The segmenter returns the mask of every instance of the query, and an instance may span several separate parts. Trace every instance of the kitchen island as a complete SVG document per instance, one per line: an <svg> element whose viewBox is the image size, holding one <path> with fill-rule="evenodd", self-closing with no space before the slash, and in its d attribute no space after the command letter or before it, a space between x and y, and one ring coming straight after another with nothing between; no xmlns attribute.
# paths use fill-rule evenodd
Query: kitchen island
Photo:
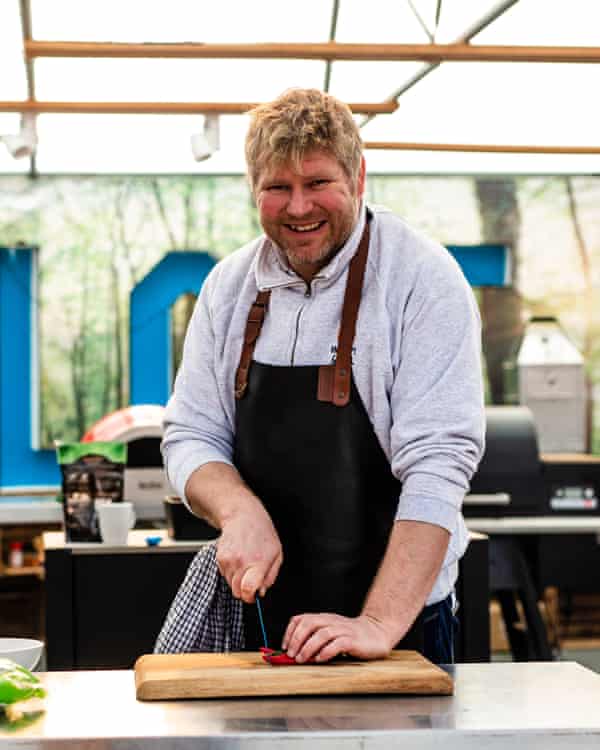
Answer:
<svg viewBox="0 0 600 750"><path fill-rule="evenodd" d="M600 744L600 676L573 662L462 664L448 669L455 679L454 696L380 696L279 698L144 702L136 701L133 670L41 673L41 678L48 689L47 712L12 729L3 721L0 725L0 749L12 747L30 750L84 747L88 750L190 749L259 750L286 748L365 750L411 749L475 750L518 747L535 750L599 748Z"/></svg>

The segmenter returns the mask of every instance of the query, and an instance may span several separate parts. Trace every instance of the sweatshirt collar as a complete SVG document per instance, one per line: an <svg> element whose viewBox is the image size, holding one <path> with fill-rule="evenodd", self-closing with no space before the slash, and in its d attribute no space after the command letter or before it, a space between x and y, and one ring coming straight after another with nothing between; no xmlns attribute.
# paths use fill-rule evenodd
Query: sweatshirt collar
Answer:
<svg viewBox="0 0 600 750"><path fill-rule="evenodd" d="M290 267L283 251L271 240L265 235L262 240L255 264L255 273L258 289L264 291L277 287L298 285L300 283L305 284L304 280ZM318 280L323 286L328 286L336 281L345 270L358 248L366 220L366 206L363 201L360 208L357 221L347 241L326 266L322 268L312 281Z"/></svg>

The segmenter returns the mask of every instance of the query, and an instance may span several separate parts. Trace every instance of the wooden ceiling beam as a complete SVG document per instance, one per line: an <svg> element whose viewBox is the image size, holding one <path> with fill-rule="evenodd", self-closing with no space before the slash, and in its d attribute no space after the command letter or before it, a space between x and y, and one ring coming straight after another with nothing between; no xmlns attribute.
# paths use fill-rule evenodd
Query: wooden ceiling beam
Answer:
<svg viewBox="0 0 600 750"><path fill-rule="evenodd" d="M116 43L72 42L25 40L25 54L27 58L47 57L128 58L297 59L315 59L329 61L409 61L440 62L445 61L478 62L596 63L600 62L600 47L530 46L509 46L473 45L466 43L440 44L360 44L335 42L307 43L208 44L194 43Z"/></svg>
<svg viewBox="0 0 600 750"><path fill-rule="evenodd" d="M436 143L402 142L372 142L368 141L363 144L364 149L373 150L431 151L445 152L510 153L547 154L584 154L589 155L600 154L600 146L567 146L545 145L463 144L454 143L450 144Z"/></svg>
<svg viewBox="0 0 600 750"><path fill-rule="evenodd" d="M28 100L26 101L0 101L0 112L18 112L80 114L178 114L183 115L200 114L240 115L247 112L258 104L254 103L234 102L95 102L68 102ZM347 103L354 114L391 114L398 108L398 103L394 101L368 103Z"/></svg>

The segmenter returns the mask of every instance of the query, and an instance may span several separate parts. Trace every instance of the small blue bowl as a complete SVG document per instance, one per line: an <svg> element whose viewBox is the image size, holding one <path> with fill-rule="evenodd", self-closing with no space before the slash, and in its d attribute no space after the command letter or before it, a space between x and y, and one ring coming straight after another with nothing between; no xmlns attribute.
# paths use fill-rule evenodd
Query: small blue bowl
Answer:
<svg viewBox="0 0 600 750"><path fill-rule="evenodd" d="M146 545L151 547L156 546L160 544L162 540L162 536L149 536L145 538Z"/></svg>

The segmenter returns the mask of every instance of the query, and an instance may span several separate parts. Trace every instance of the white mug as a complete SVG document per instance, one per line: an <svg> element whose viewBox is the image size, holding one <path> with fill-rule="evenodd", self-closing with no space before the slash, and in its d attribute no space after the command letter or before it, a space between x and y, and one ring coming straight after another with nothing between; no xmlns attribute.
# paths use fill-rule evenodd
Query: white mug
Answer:
<svg viewBox="0 0 600 750"><path fill-rule="evenodd" d="M129 530L132 529L135 523L135 515L132 502L102 502L96 503L96 510L98 517L100 532L103 542L112 545L123 545L127 544Z"/></svg>

